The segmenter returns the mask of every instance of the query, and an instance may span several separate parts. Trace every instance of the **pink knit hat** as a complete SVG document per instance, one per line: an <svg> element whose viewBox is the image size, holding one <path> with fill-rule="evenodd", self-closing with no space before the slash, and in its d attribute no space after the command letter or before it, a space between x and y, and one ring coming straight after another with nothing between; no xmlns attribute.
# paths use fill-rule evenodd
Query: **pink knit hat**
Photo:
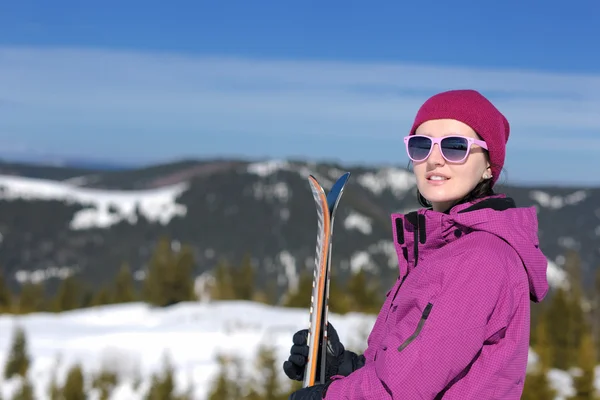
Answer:
<svg viewBox="0 0 600 400"><path fill-rule="evenodd" d="M452 90L437 94L431 97L422 105L417 114L410 132L410 136L414 134L419 125L429 120L442 119L454 119L462 122L471 127L487 144L493 177L491 182L496 183L505 161L505 150L510 131L509 123L502 113L486 98L475 90Z"/></svg>

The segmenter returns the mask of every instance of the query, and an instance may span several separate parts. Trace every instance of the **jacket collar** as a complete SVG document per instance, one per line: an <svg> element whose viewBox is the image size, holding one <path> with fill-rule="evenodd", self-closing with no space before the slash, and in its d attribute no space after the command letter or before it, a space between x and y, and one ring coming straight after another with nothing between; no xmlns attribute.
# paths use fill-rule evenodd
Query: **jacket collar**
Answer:
<svg viewBox="0 0 600 400"><path fill-rule="evenodd" d="M444 246L456 240L470 231L469 227L463 226L455 220L461 214L488 208L498 212L515 207L515 203L512 199L500 194L479 199L471 202L459 204L453 207L445 213L434 211L430 209L421 209L405 214L395 213L391 215L394 244L399 261L400 277L404 276L418 266L419 262L431 252Z"/></svg>

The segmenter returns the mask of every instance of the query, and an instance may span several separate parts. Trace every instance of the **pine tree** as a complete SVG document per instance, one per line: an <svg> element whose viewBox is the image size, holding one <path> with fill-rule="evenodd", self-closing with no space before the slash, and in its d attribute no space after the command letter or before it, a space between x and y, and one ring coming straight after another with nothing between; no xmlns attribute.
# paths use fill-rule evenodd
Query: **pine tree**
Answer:
<svg viewBox="0 0 600 400"><path fill-rule="evenodd" d="M123 263L119 271L115 280L114 297L113 301L118 304L123 303L133 302L136 298L134 282L133 276L128 264L127 263Z"/></svg>
<svg viewBox="0 0 600 400"><path fill-rule="evenodd" d="M273 305L277 305L277 284L275 280L268 280L265 284L265 288L262 290L257 288L254 292L252 299L252 301L265 304Z"/></svg>
<svg viewBox="0 0 600 400"><path fill-rule="evenodd" d="M83 287L72 274L62 281L58 289L54 302L54 310L58 312L73 310L78 308L81 306L82 302Z"/></svg>
<svg viewBox="0 0 600 400"><path fill-rule="evenodd" d="M11 400L36 400L33 386L31 381L27 378L22 378L20 384L19 388L13 396Z"/></svg>
<svg viewBox="0 0 600 400"><path fill-rule="evenodd" d="M538 362L541 370L545 372L550 371L552 364L552 355L553 357L552 349L549 337L549 327L547 315L548 314L544 313L535 328L536 340L536 346L534 349L538 356Z"/></svg>
<svg viewBox="0 0 600 400"><path fill-rule="evenodd" d="M176 394L175 379L174 375L175 371L169 358L166 354L163 360L163 370L159 373L153 374L151 380L151 385L145 397L145 400L192 400L192 394L190 393Z"/></svg>
<svg viewBox="0 0 600 400"><path fill-rule="evenodd" d="M245 371L245 365L244 361L241 357L237 356L230 357L230 366L231 370L232 384L230 392L232 395L232 399L240 399L245 398L247 392L244 388L243 382L247 382L247 377Z"/></svg>
<svg viewBox="0 0 600 400"><path fill-rule="evenodd" d="M243 389L243 384L244 380L243 371L244 367L241 359L237 357L233 357L222 354L217 354L217 362L219 366L219 372L210 389L209 387L209 394L207 400L225 400L250 399L254 392Z"/></svg>
<svg viewBox="0 0 600 400"><path fill-rule="evenodd" d="M255 362L256 368L252 370L259 373L248 382L248 386L242 391L238 391L237 394L230 397L214 397L214 399L238 399L243 398L247 400L287 400L292 393L302 388L302 381L291 381L287 379L283 380L286 384L282 385L279 378L280 372L274 347L267 345L260 345L258 353ZM244 381L240 372L238 372L230 379L234 382L223 381L222 385L228 384L239 390L240 388L240 383Z"/></svg>
<svg viewBox="0 0 600 400"><path fill-rule="evenodd" d="M527 371L523 393L521 399L524 400L553 400L556 396L556 391L550 386L550 382L547 375L551 365L552 350L549 340L547 322L545 318L545 314L543 314L538 322L535 329L536 345L534 349L538 357L538 363L533 367L533 371Z"/></svg>
<svg viewBox="0 0 600 400"><path fill-rule="evenodd" d="M219 372L212 386L209 391L208 400L227 400L232 399L232 384L236 384L228 376L229 363L225 355L220 354L216 356L219 367Z"/></svg>
<svg viewBox="0 0 600 400"><path fill-rule="evenodd" d="M156 248L150 263L150 267L144 282L144 294L145 300L151 304L162 307L172 305L184 301L190 301L195 300L193 275L195 262L192 250L188 245L184 246L176 253L172 250L170 241L163 237L159 242Z"/></svg>
<svg viewBox="0 0 600 400"><path fill-rule="evenodd" d="M567 370L573 363L573 352L571 336L573 335L572 323L573 319L567 317L572 310L571 308L572 304L569 300L566 292L563 288L558 288L551 298L546 315L548 326L560 326L562 329L553 329L548 332L552 350L552 366L562 370Z"/></svg>
<svg viewBox="0 0 600 400"><path fill-rule="evenodd" d="M197 300L194 291L194 275L195 261L192 249L189 245L184 245L174 256L174 265L171 270L173 273L169 288L168 303L171 304L188 301L192 301Z"/></svg>
<svg viewBox="0 0 600 400"><path fill-rule="evenodd" d="M75 363L69 370L63 387L62 388L62 396L63 400L87 400L87 392L85 386L85 380L83 371L81 365Z"/></svg>
<svg viewBox="0 0 600 400"><path fill-rule="evenodd" d="M578 298L582 296L582 279L581 260L579 255L576 251L572 250L567 250L565 254L564 270L567 274L570 287L570 291L577 293Z"/></svg>
<svg viewBox="0 0 600 400"><path fill-rule="evenodd" d="M0 267L0 313L9 312L12 304L11 294L6 282L5 281L3 273Z"/></svg>
<svg viewBox="0 0 600 400"><path fill-rule="evenodd" d="M338 314L345 314L353 310L352 307L352 300L347 290L339 279L338 268L332 268L331 273L331 277L329 285L329 292L328 305L330 312L334 312Z"/></svg>
<svg viewBox="0 0 600 400"><path fill-rule="evenodd" d="M27 313L44 311L45 297L45 292L43 283L37 283L27 282L22 286L21 291L19 297L19 313Z"/></svg>
<svg viewBox="0 0 600 400"><path fill-rule="evenodd" d="M59 384L58 384L56 376L54 376L52 380L50 382L48 388L48 395L50 400L61 400L63 399L62 394L62 390Z"/></svg>
<svg viewBox="0 0 600 400"><path fill-rule="evenodd" d="M169 267L173 264L173 256L170 242L167 238L161 237L154 250L146 276L144 280L143 290L144 300L152 305L161 306L166 306L166 295L165 290Z"/></svg>
<svg viewBox="0 0 600 400"><path fill-rule="evenodd" d="M252 263L250 255L246 253L238 269L234 275L236 277L232 279L233 290L234 288L234 295L236 299L245 300L252 300L255 290L255 269Z"/></svg>
<svg viewBox="0 0 600 400"><path fill-rule="evenodd" d="M76 308L87 308L92 307L98 304L93 304L99 301L97 298L99 294L97 289L92 287L88 284L80 284L78 290L80 293L78 296L80 301L79 302L79 306Z"/></svg>
<svg viewBox="0 0 600 400"><path fill-rule="evenodd" d="M592 324L595 343L596 349L596 358L600 360L600 265L596 269L593 290L593 297Z"/></svg>
<svg viewBox="0 0 600 400"><path fill-rule="evenodd" d="M47 395L50 400L62 400L62 389L58 383L57 375L57 371L59 367L59 360L56 360L56 364L52 370L52 375L51 375L49 384L47 388Z"/></svg>
<svg viewBox="0 0 600 400"><path fill-rule="evenodd" d="M278 379L278 370L277 359L275 353L275 349L262 345L259 349L256 365L258 371L260 371L260 377L257 383L260 388L256 391L261 394L257 400L286 400L288 396L280 385Z"/></svg>
<svg viewBox="0 0 600 400"><path fill-rule="evenodd" d="M91 300L90 305L91 306L99 306L106 305L110 304L113 297L113 295L112 297L110 291L111 290L106 287L100 287L94 294Z"/></svg>
<svg viewBox="0 0 600 400"><path fill-rule="evenodd" d="M540 303L531 303L530 312L530 347L534 347L536 344L536 338L535 329L542 316L545 312L550 301L550 295L548 295L548 300Z"/></svg>
<svg viewBox="0 0 600 400"><path fill-rule="evenodd" d="M166 355L163 360L163 370L159 373L153 374L149 391L146 395L145 400L171 400L174 395L175 386L174 379L174 371L169 359Z"/></svg>
<svg viewBox="0 0 600 400"><path fill-rule="evenodd" d="M234 272L228 261L222 259L217 264L214 271L215 282L211 292L211 298L218 300L231 300L235 299L235 293L233 281L233 276Z"/></svg>
<svg viewBox="0 0 600 400"><path fill-rule="evenodd" d="M582 280L581 261L579 255L574 251L570 249L565 256L565 270L568 274L569 278L570 287L568 299L569 307L569 313L565 315L568 320L569 332L570 366L576 365L577 353L581 339L585 332L589 330L588 322L584 311L581 305L585 299L582 284Z"/></svg>
<svg viewBox="0 0 600 400"><path fill-rule="evenodd" d="M27 341L26 334L23 328L17 325L13 333L13 341L5 367L4 374L5 379L9 379L15 375L23 377L26 377L30 364L30 357L27 348Z"/></svg>
<svg viewBox="0 0 600 400"><path fill-rule="evenodd" d="M296 288L291 288L284 298L283 304L285 307L304 308L310 307L310 298L312 293L313 275L312 269L304 269L299 276L299 281Z"/></svg>
<svg viewBox="0 0 600 400"><path fill-rule="evenodd" d="M347 292L350 299L351 307L352 311L371 313L378 313L383 301L380 294L381 292L377 284L368 280L366 272L362 269L357 272L352 274L347 285Z"/></svg>
<svg viewBox="0 0 600 400"><path fill-rule="evenodd" d="M576 394L569 399L574 400L595 400L599 398L594 387L596 359L596 351L591 333L585 332L581 340L578 355L578 366L582 373L574 378L574 387Z"/></svg>

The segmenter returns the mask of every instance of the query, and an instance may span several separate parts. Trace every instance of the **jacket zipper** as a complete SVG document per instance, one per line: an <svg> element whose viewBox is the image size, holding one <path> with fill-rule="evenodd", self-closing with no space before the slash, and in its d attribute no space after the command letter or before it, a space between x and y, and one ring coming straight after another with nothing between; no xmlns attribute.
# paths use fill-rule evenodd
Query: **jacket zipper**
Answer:
<svg viewBox="0 0 600 400"><path fill-rule="evenodd" d="M433 303L428 303L422 314L421 318L414 333L405 341L398 347L398 351L400 352L404 349L417 338L421 331L428 317L433 306Z"/></svg>

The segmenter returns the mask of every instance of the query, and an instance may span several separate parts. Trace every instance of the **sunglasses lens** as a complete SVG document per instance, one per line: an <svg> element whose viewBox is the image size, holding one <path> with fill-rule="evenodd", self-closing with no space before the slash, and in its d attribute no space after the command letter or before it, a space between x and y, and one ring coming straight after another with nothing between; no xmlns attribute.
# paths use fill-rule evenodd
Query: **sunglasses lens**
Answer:
<svg viewBox="0 0 600 400"><path fill-rule="evenodd" d="M409 138L408 145L408 154L411 159L415 161L420 161L425 159L429 153L432 143L430 139L425 137L417 137L413 136Z"/></svg>
<svg viewBox="0 0 600 400"><path fill-rule="evenodd" d="M455 137L450 137L448 138L444 138L441 142L441 149L444 157L450 161L458 161L462 160L466 156L468 149L468 143L465 138Z"/></svg>

